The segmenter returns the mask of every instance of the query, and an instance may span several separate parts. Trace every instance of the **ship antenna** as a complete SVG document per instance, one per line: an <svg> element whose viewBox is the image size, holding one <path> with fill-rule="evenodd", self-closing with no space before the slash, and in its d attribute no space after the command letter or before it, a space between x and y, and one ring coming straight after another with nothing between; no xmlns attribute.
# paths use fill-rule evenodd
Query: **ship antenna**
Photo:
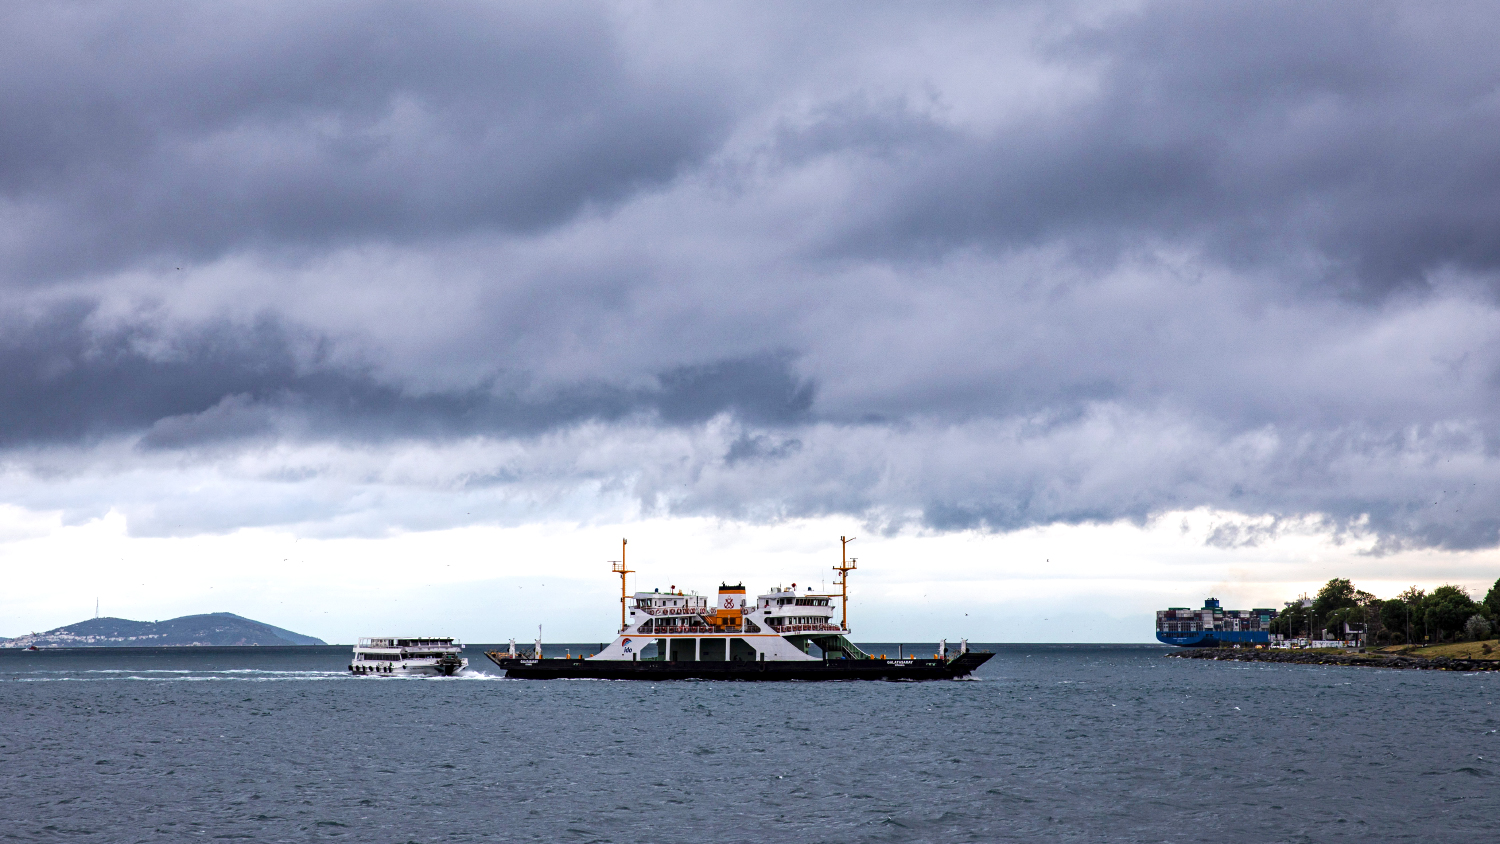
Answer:
<svg viewBox="0 0 1500 844"><path fill-rule="evenodd" d="M611 561L611 571L620 575L621 579L621 596L620 600L621 608L621 633L627 628L626 622L627 590L626 575L634 572L626 567L626 547L628 543L627 539L622 538L622 557L620 561Z"/></svg>
<svg viewBox="0 0 1500 844"><path fill-rule="evenodd" d="M847 557L847 544L855 540L855 537L841 537L841 564L832 568L840 573L842 622L842 627L845 632L849 630L847 621L848 587L847 580L848 572L857 568L856 559Z"/></svg>

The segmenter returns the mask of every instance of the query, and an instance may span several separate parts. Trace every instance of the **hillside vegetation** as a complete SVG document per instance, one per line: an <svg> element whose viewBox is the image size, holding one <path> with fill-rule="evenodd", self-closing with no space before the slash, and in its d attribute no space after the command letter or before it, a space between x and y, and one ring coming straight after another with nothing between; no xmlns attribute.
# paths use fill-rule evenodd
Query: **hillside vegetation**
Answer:
<svg viewBox="0 0 1500 844"><path fill-rule="evenodd" d="M222 612L187 616L161 621L137 621L110 617L90 619L47 631L10 639L0 639L0 647L16 648L101 647L220 646L259 646L324 645L322 640L229 613Z"/></svg>

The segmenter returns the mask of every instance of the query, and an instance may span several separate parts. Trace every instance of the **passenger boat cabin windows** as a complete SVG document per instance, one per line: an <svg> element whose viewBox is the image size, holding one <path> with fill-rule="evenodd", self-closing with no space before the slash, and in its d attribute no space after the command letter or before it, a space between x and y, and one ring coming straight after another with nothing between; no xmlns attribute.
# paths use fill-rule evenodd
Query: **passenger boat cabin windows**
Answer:
<svg viewBox="0 0 1500 844"><path fill-rule="evenodd" d="M797 606L830 606L830 599L826 598L779 598L775 599L762 599L762 607L776 606L778 607L790 605Z"/></svg>
<svg viewBox="0 0 1500 844"><path fill-rule="evenodd" d="M767 618L767 622L773 625L824 625L829 623L828 617L822 616L787 616L785 617L771 617Z"/></svg>

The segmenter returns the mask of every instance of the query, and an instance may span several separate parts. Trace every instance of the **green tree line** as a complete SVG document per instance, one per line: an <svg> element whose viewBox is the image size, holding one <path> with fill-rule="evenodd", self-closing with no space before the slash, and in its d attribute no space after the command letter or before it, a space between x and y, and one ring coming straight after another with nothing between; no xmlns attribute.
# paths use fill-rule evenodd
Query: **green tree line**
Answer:
<svg viewBox="0 0 1500 844"><path fill-rule="evenodd" d="M1368 642L1388 644L1456 642L1489 639L1500 627L1500 580L1496 581L1482 600L1473 600L1462 586L1441 585L1429 593L1414 586L1394 598L1382 599L1359 589L1348 579L1336 578L1327 582L1306 607L1301 600L1289 602L1271 624L1271 632L1286 636L1334 639L1344 638L1344 630L1368 630Z"/></svg>

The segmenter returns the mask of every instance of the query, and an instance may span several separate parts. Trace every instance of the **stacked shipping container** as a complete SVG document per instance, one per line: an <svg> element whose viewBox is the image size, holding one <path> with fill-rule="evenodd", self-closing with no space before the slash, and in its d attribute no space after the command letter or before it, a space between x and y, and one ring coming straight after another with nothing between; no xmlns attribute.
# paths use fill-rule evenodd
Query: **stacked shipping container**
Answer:
<svg viewBox="0 0 1500 844"><path fill-rule="evenodd" d="M1278 615L1275 609L1259 608L1247 611L1222 609L1217 599L1208 598L1202 609L1173 608L1157 611L1157 639L1163 643L1189 647L1211 647L1223 644L1265 644L1269 642L1269 624Z"/></svg>

